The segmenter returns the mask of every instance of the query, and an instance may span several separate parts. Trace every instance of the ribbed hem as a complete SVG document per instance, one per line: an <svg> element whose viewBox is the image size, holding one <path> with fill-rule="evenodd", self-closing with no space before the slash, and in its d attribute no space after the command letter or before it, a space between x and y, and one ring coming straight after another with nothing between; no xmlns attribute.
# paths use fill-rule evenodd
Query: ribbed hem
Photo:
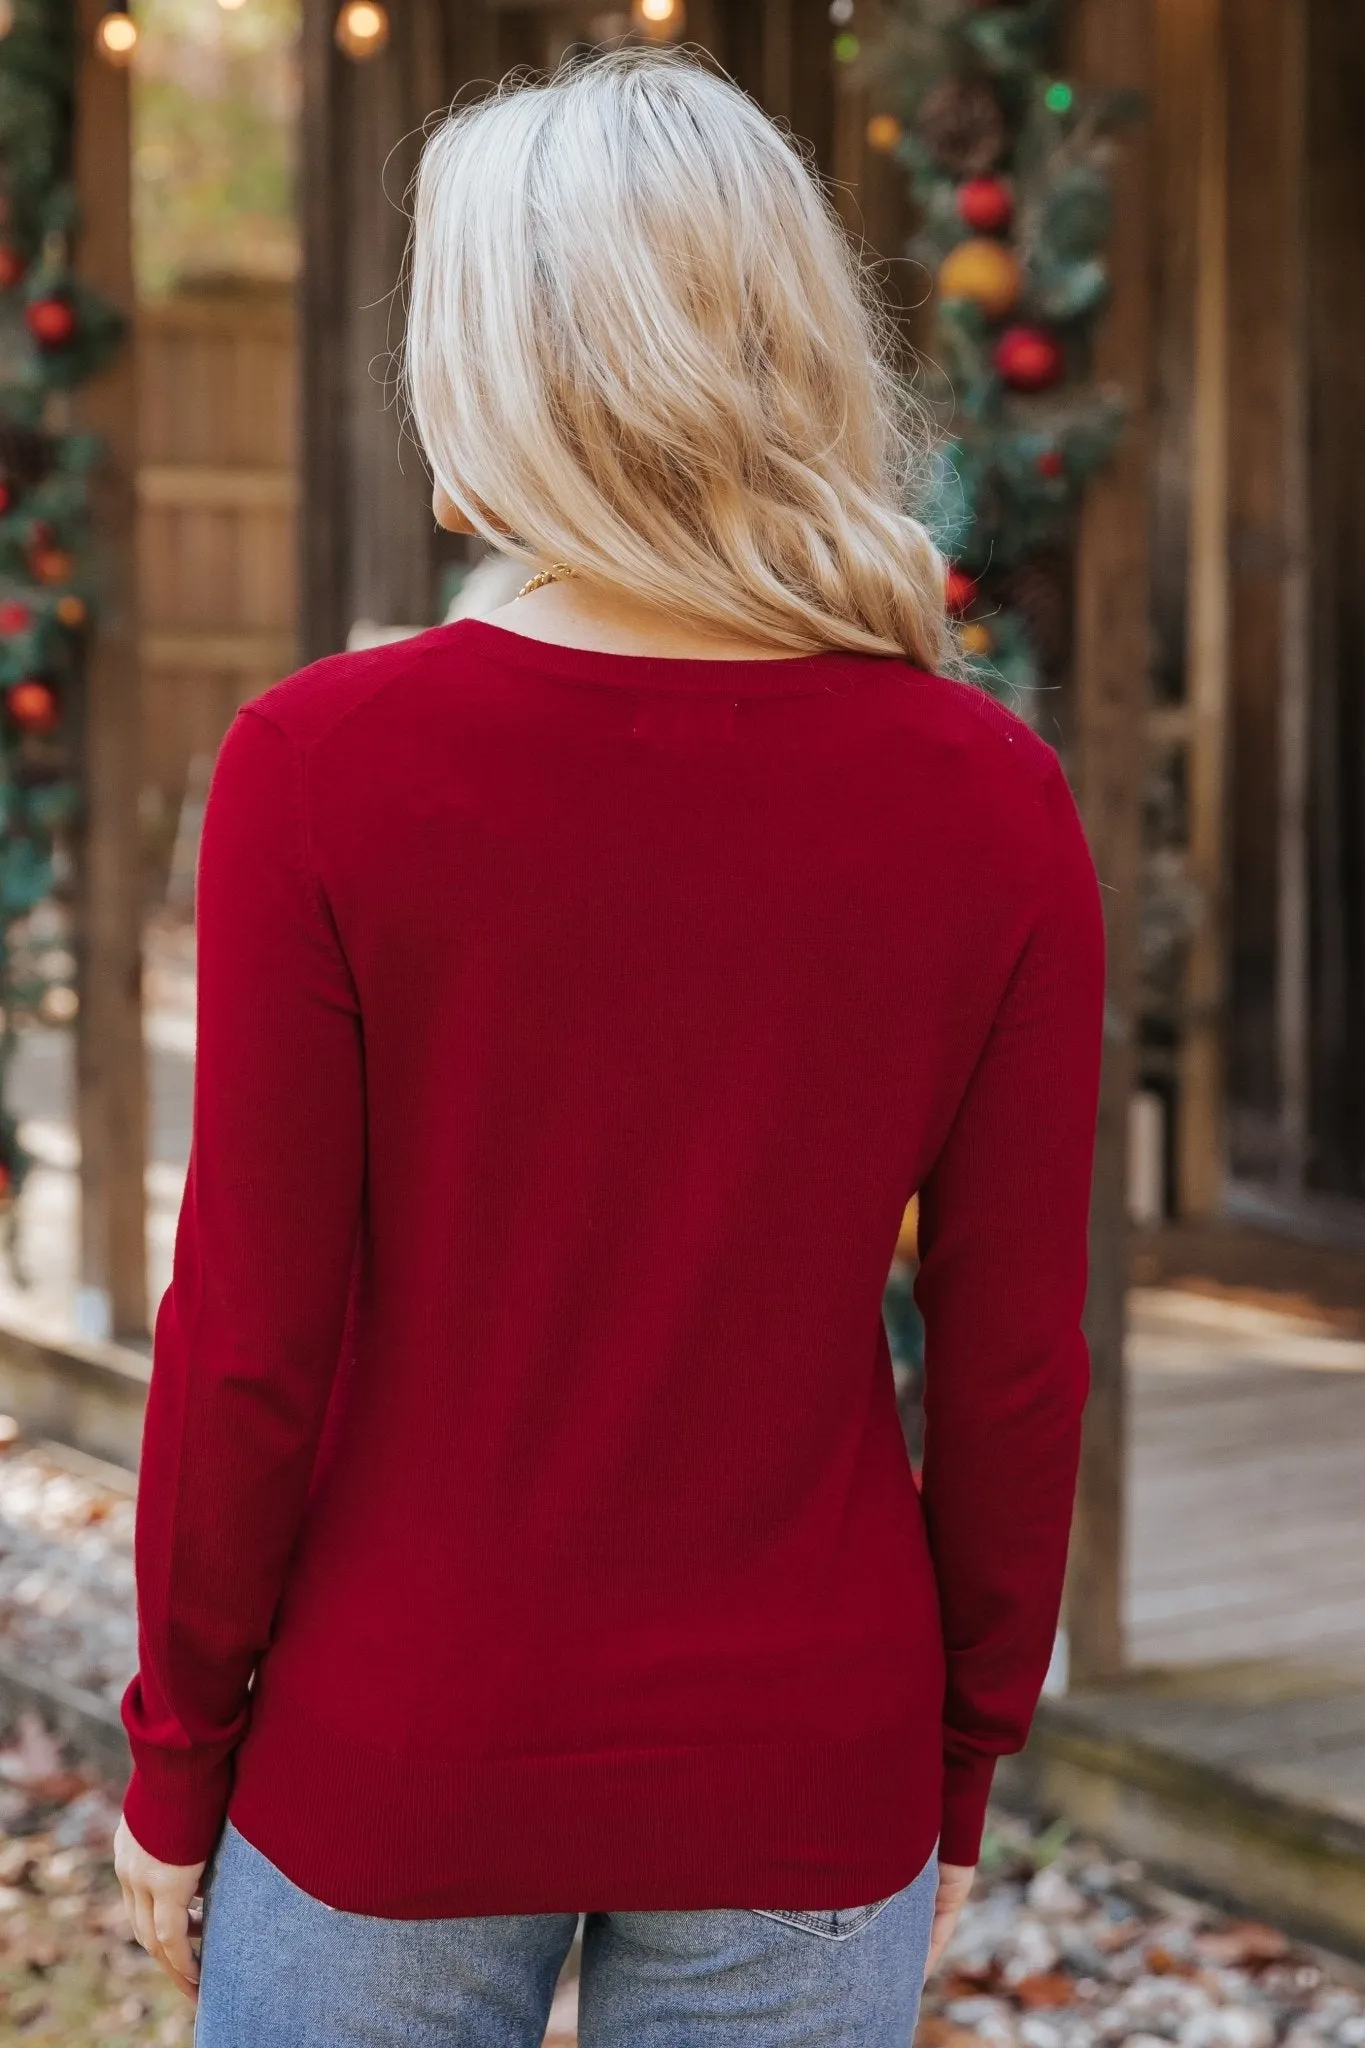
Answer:
<svg viewBox="0 0 1365 2048"><path fill-rule="evenodd" d="M151 1857L178 1866L206 1862L222 1829L232 1778L231 1762L206 1764L202 1755L159 1752L139 1759L124 1794L123 1813L134 1839Z"/></svg>
<svg viewBox="0 0 1365 2048"><path fill-rule="evenodd" d="M992 1757L976 1755L969 1757L950 1755L945 1760L941 1832L938 1851L940 1862L963 1866L975 1866L979 1859L986 1814L996 1760Z"/></svg>
<svg viewBox="0 0 1365 2048"><path fill-rule="evenodd" d="M419 1759L363 1745L277 1696L261 1698L239 1757L229 1816L240 1832L301 1889L337 1909L396 1918L591 1910L693 1910L724 1907L834 1908L870 1903L904 1888L925 1865L939 1833L940 1733L898 1725L846 1742L764 1744L511 1757Z"/></svg>

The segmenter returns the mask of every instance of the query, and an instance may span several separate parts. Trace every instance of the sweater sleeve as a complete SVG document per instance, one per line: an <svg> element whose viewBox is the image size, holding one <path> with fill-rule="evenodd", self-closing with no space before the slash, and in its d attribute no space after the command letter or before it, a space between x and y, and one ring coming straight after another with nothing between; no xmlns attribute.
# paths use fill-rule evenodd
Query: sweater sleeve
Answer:
<svg viewBox="0 0 1365 2048"><path fill-rule="evenodd" d="M1051 852L1040 908L946 1141L921 1190L917 1298L925 1323L925 1443L922 1496L939 1591L947 1662L944 1803L939 1853L944 1861L968 1866L977 1860L995 1760L1023 1746L1048 1667L1060 1606L1090 1364L1080 1322L1086 1290L1088 1214L1097 1108L1104 986L1104 939L1097 881L1074 802L1055 763L1043 788Z"/></svg>
<svg viewBox="0 0 1365 2048"><path fill-rule="evenodd" d="M176 1236L172 1279L157 1316L135 1526L140 1665L121 1707L135 1766L124 1805L131 1833L156 1858L180 1864L206 1859L219 1833L230 1789L233 1752L247 1725L252 1674L268 1640L291 1548L297 1538L344 1327L365 1170L363 1056L357 997L325 903L309 872L300 754L266 714L239 712L218 757L205 815L197 886L198 1040L190 1166Z"/></svg>

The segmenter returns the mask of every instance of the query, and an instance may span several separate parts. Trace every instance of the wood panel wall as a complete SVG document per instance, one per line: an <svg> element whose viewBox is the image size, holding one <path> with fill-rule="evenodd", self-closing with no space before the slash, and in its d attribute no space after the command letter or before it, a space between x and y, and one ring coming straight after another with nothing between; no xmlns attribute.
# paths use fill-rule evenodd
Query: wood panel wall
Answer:
<svg viewBox="0 0 1365 2048"><path fill-rule="evenodd" d="M1308 45L1309 239L1311 535L1314 587L1312 610L1312 707L1308 852L1312 910L1310 1090L1308 1176L1312 1186L1337 1195L1365 1198L1365 776L1365 320L1365 14L1336 0L1311 0Z"/></svg>
<svg viewBox="0 0 1365 2048"><path fill-rule="evenodd" d="M141 309L138 327L140 434L138 529L145 746L144 783L166 821L173 821L195 755L212 756L238 705L290 671L297 659L297 421L293 299L288 289L243 287L186 295Z"/></svg>

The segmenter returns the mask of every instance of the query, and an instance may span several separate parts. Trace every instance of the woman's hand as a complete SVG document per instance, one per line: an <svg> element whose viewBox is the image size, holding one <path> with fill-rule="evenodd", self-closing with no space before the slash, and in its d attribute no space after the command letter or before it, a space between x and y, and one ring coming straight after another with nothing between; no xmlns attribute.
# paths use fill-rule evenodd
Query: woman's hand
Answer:
<svg viewBox="0 0 1365 2048"><path fill-rule="evenodd" d="M937 1966L954 1931L962 1908L971 1890L975 1874L975 1867L940 1863L929 1952L925 1973L926 1981Z"/></svg>
<svg viewBox="0 0 1365 2048"><path fill-rule="evenodd" d="M114 1866L132 1927L139 1943L191 2002L198 1999L199 1966L190 1942L190 1904L199 1892L204 1862L182 1866L160 1862L147 1853L136 1840L122 1817L114 1837Z"/></svg>

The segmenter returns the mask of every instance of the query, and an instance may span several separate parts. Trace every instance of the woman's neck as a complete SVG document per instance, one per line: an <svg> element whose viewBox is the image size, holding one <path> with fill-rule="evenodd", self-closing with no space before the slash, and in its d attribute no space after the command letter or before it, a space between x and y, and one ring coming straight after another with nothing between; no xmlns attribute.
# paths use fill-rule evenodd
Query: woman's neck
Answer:
<svg viewBox="0 0 1365 2048"><path fill-rule="evenodd" d="M591 584L576 576L542 586L488 614L489 623L546 643L607 653L687 659L754 660L790 657L794 650L686 625L651 606Z"/></svg>

